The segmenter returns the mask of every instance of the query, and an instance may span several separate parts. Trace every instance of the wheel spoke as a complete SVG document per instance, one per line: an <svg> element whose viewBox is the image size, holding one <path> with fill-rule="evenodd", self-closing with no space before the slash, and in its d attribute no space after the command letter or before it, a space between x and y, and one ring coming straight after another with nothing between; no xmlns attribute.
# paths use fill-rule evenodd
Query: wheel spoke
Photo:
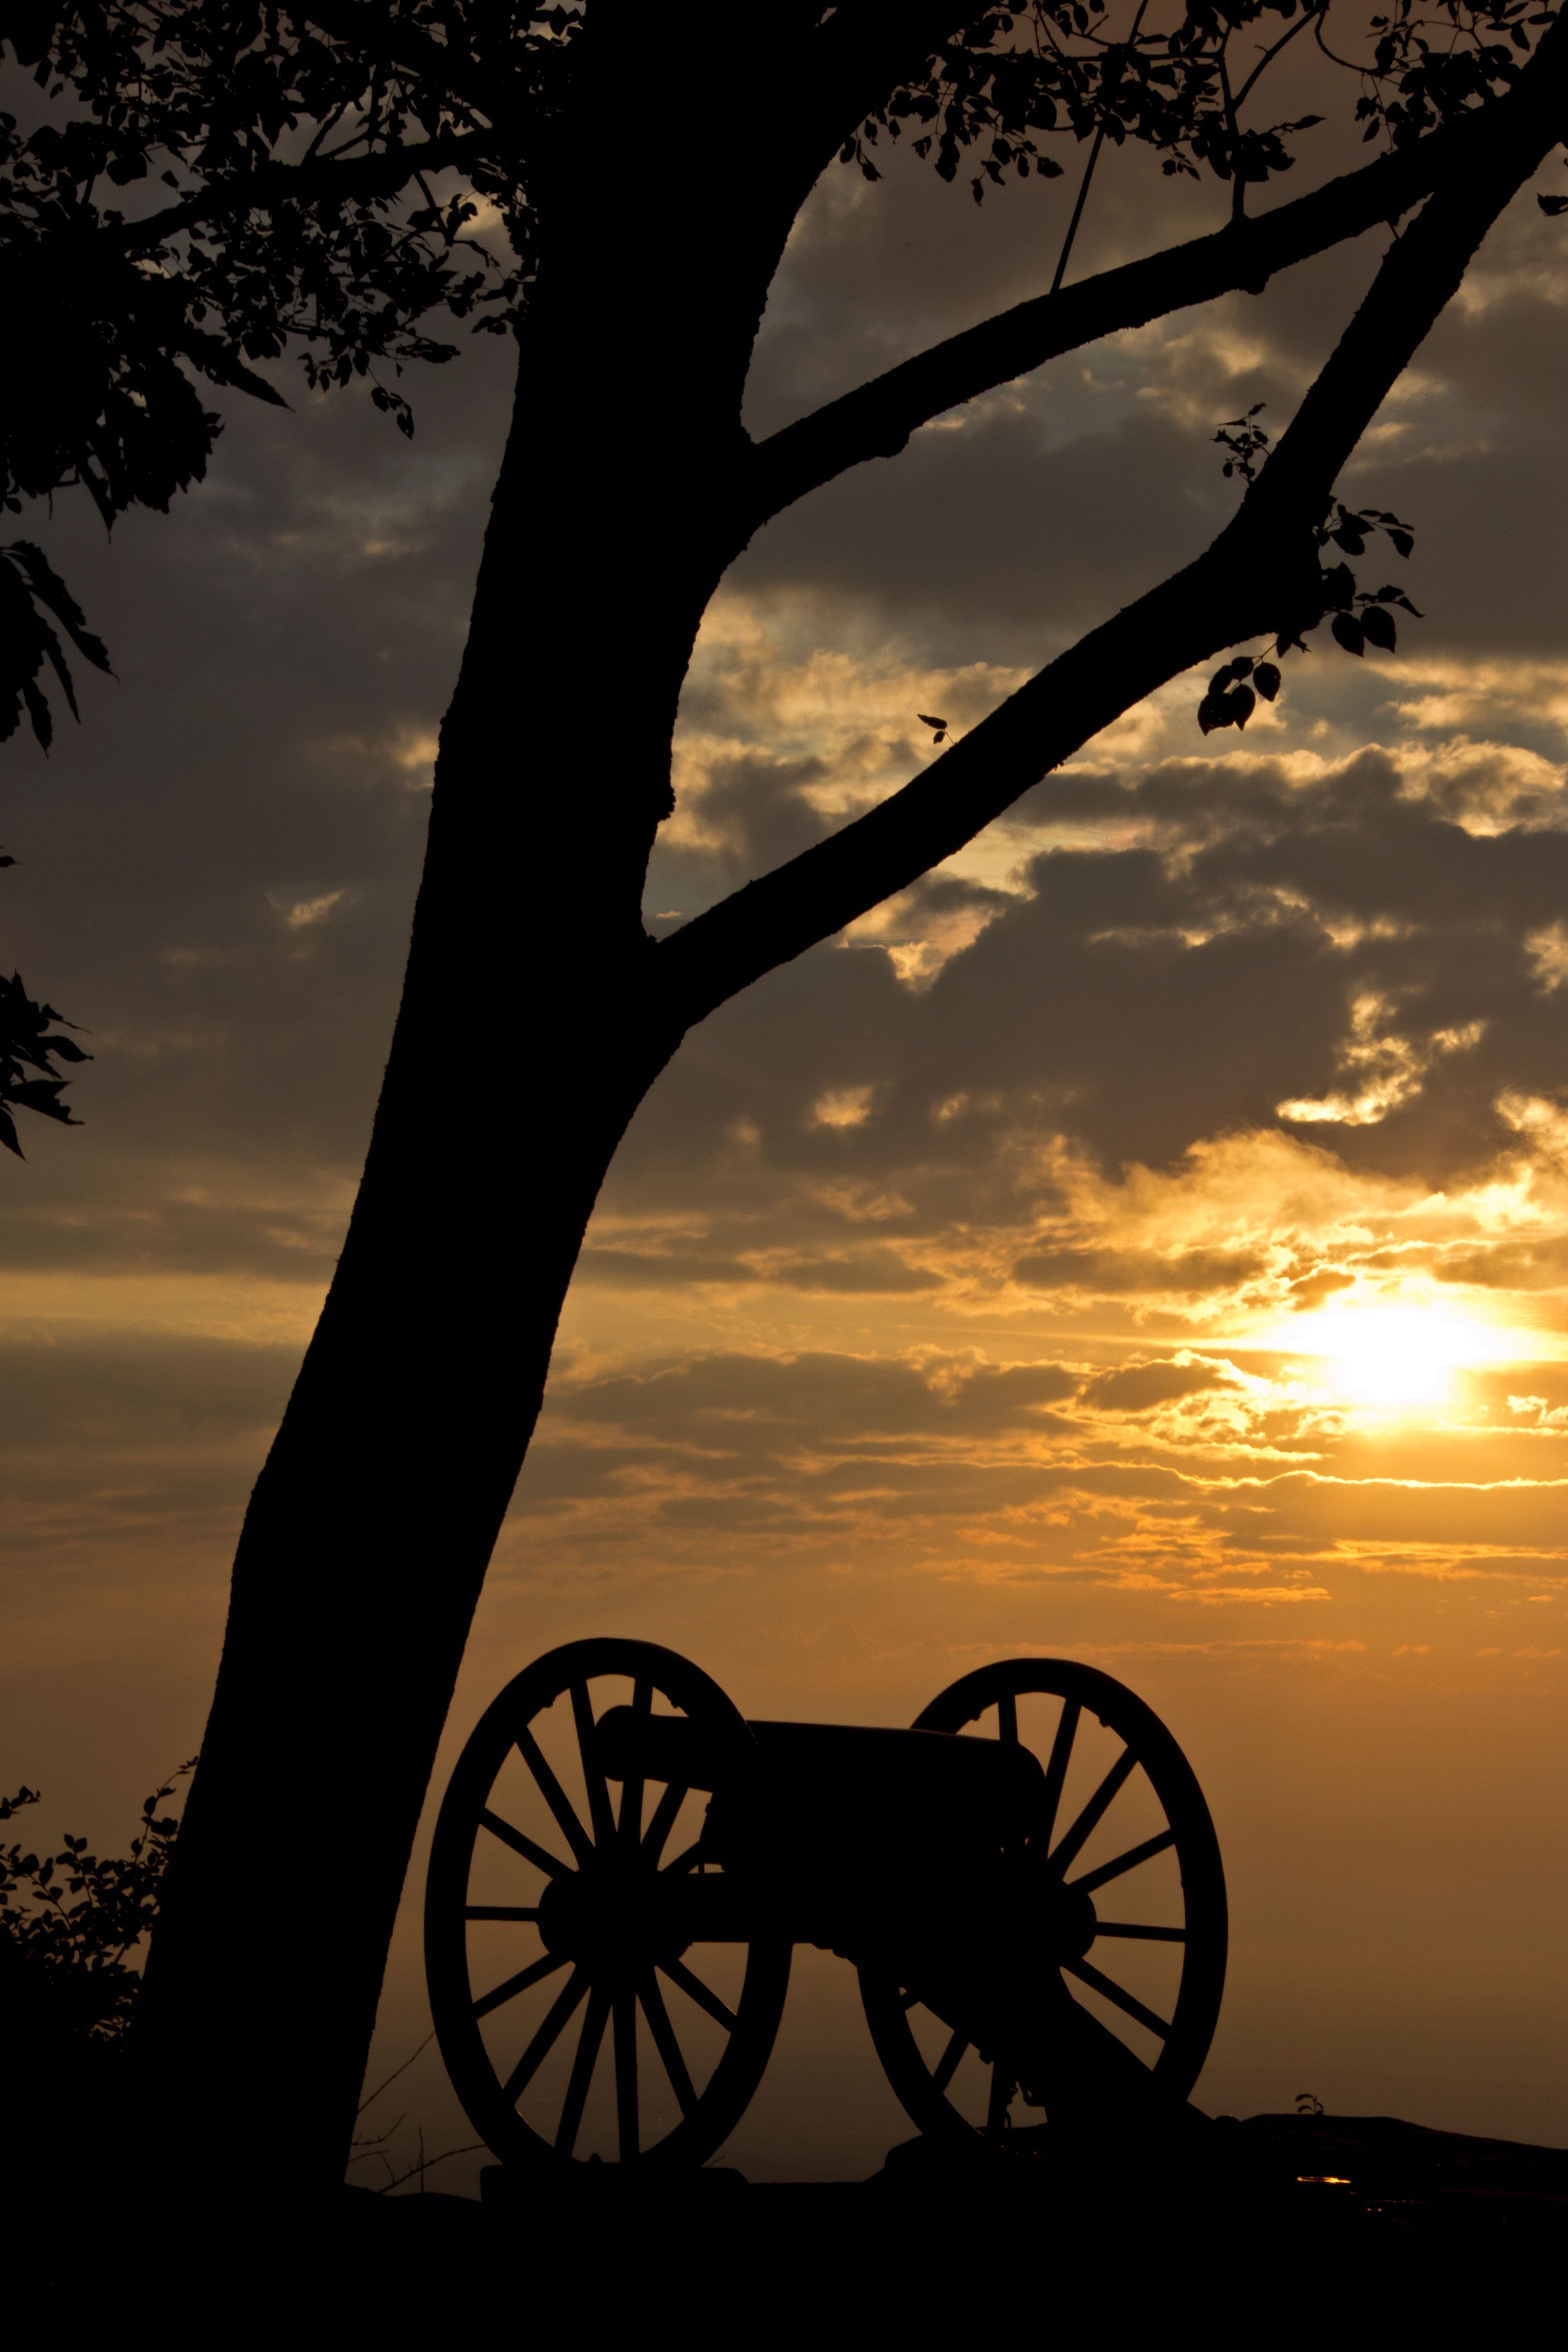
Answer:
<svg viewBox="0 0 1568 2352"><path fill-rule="evenodd" d="M623 1782L618 1824L619 1841L623 1847L636 1849L640 1843L645 1785L643 1772L639 1769L627 1773ZM646 1722L651 1712L652 1686L647 1680L635 1680L633 1701L634 1732Z"/></svg>
<svg viewBox="0 0 1568 2352"><path fill-rule="evenodd" d="M600 1987L595 1986L590 1996L554 2143L557 2153L569 2158L573 2154L610 2009L609 1995Z"/></svg>
<svg viewBox="0 0 1568 2352"><path fill-rule="evenodd" d="M1040 1850L1048 1851L1080 1714L1077 1701L1065 1700L1046 1771L1046 1785L1039 1824L1034 1834Z"/></svg>
<svg viewBox="0 0 1568 2352"><path fill-rule="evenodd" d="M970 2043L962 2032L955 2029L932 2074L932 2086L940 2094L945 2094Z"/></svg>
<svg viewBox="0 0 1568 2352"><path fill-rule="evenodd" d="M656 1807L642 1842L642 1853L651 1864L657 1865L667 1839L689 1791L685 1786L670 1784L666 1787Z"/></svg>
<svg viewBox="0 0 1568 2352"><path fill-rule="evenodd" d="M476 2021L566 1964L563 1956L548 1955L505 1980L472 2005L472 2014Z"/></svg>
<svg viewBox="0 0 1568 2352"><path fill-rule="evenodd" d="M689 2116L697 2104L697 2095L654 1971L647 1970L638 1990L658 2053L674 2090L683 2116Z"/></svg>
<svg viewBox="0 0 1568 2352"><path fill-rule="evenodd" d="M586 1970L577 1967L503 2086L503 2097L513 2104L537 2071L589 1988L590 1979Z"/></svg>
<svg viewBox="0 0 1568 2352"><path fill-rule="evenodd" d="M552 1876L569 1869L570 1865L552 1854L521 1832L488 1809L481 1809L479 1817L479 1823L500 1840L547 1874Z"/></svg>
<svg viewBox="0 0 1568 2352"><path fill-rule="evenodd" d="M1183 1943L1186 1941L1186 1930L1183 1927L1176 1927L1101 1920L1097 1924L1097 1937Z"/></svg>
<svg viewBox="0 0 1568 2352"><path fill-rule="evenodd" d="M593 1843L530 1730L525 1727L516 1736L516 1745L530 1769L550 1809L580 1864L592 1863L594 1853Z"/></svg>
<svg viewBox="0 0 1568 2352"><path fill-rule="evenodd" d="M1068 1884L1071 1891L1089 1895L1175 1844L1175 1831L1168 1829Z"/></svg>
<svg viewBox="0 0 1568 2352"><path fill-rule="evenodd" d="M467 1906L464 1915L466 1921L492 1921L537 1922L540 1915L537 1906L479 1905Z"/></svg>
<svg viewBox="0 0 1568 2352"><path fill-rule="evenodd" d="M595 1722L586 1681L572 1683L570 1694L595 1843L603 1849L613 1842L615 1827L605 1775L597 1758L595 1743Z"/></svg>
<svg viewBox="0 0 1568 2352"><path fill-rule="evenodd" d="M1079 1959L1062 1962L1065 1969L1162 2040L1168 2039L1171 2030L1169 2023L1086 1961Z"/></svg>
<svg viewBox="0 0 1568 2352"><path fill-rule="evenodd" d="M663 1867L660 1875L677 1877L689 1874L701 1860L703 1841L700 1838Z"/></svg>
<svg viewBox="0 0 1568 2352"><path fill-rule="evenodd" d="M619 2159L623 2165L635 2162L639 2153L637 2039L637 2008L635 1993L629 1987L615 1994L613 2036L616 2094L617 2128Z"/></svg>
<svg viewBox="0 0 1568 2352"><path fill-rule="evenodd" d="M1018 1730L1016 1699L1013 1692L1005 1692L997 1699L998 1737L1003 1743L1017 1745L1019 1737Z"/></svg>
<svg viewBox="0 0 1568 2352"><path fill-rule="evenodd" d="M721 1998L679 1960L666 1958L657 1963L660 1970L713 2019L732 2032L738 2021L736 2015Z"/></svg>
<svg viewBox="0 0 1568 2352"><path fill-rule="evenodd" d="M1135 1768L1137 1759L1131 1748L1124 1748L1121 1755L1113 1765L1049 1858L1051 1869L1059 1876L1070 1865Z"/></svg>
<svg viewBox="0 0 1568 2352"><path fill-rule="evenodd" d="M1007 2114L1016 2086L1014 2080L999 2061L993 2065L985 2129L989 2135L999 2135L1007 2128Z"/></svg>

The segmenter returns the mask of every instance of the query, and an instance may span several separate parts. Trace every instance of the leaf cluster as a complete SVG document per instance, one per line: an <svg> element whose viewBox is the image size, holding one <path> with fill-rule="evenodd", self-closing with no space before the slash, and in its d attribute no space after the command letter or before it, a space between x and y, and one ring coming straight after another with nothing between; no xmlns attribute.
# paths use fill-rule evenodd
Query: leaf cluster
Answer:
<svg viewBox="0 0 1568 2352"><path fill-rule="evenodd" d="M1279 693L1281 674L1275 663L1240 656L1223 666L1213 677L1196 714L1204 734L1233 725L1243 730L1255 710L1258 696L1272 702Z"/></svg>
<svg viewBox="0 0 1568 2352"><path fill-rule="evenodd" d="M110 662L101 640L87 630L84 615L38 548L29 541L0 546L0 741L16 732L25 706L34 732L45 751L52 740L52 718L38 680L47 662L53 670L73 716L79 716L72 677L59 637L50 620L58 621L77 651L92 666L108 673Z"/></svg>
<svg viewBox="0 0 1568 2352"><path fill-rule="evenodd" d="M1398 146L1457 118L1511 87L1532 50L1532 36L1550 26L1558 12L1533 0L1480 0L1480 5L1455 0L1437 9L1415 0L1398 0L1390 13L1371 16L1372 56L1362 68L1364 87L1355 112L1368 142L1384 135Z"/></svg>
<svg viewBox="0 0 1568 2352"><path fill-rule="evenodd" d="M19 1107L65 1124L80 1124L59 1098L68 1080L59 1074L52 1058L75 1065L91 1057L70 1038L50 1028L64 1018L55 1007L31 1000L18 973L0 977L0 1143L18 1157L24 1156L12 1113Z"/></svg>
<svg viewBox="0 0 1568 2352"><path fill-rule="evenodd" d="M344 0L294 9L237 0L23 0L7 10L1 38L33 81L28 122L0 113L0 299L15 353L0 403L0 499L8 511L71 485L87 488L107 526L133 504L161 509L204 473L221 423L201 396L204 383L282 404L282 394L258 369L296 348L311 387L371 376L374 401L410 433L409 404L374 372L455 354L422 324L434 310L504 331L532 269L533 215L522 159L537 157L566 91L577 10L492 0L386 0L373 9ZM19 583L36 615L29 623L7 582L0 620L8 661L0 693L22 694L42 740L48 729L36 653L49 654L48 597L24 562ZM510 259L470 235L481 200L492 205L510 237Z"/></svg>
<svg viewBox="0 0 1568 2352"><path fill-rule="evenodd" d="M1305 651L1305 637L1327 617L1332 637L1345 651L1361 657L1368 646L1393 653L1397 642L1394 608L1423 617L1406 594L1394 583L1363 592L1348 562L1326 563L1320 555L1317 587L1310 610L1279 631L1270 660L1237 656L1215 673L1197 709L1198 724L1205 734L1232 726L1244 730L1260 697L1273 702L1282 681L1277 660L1291 650ZM1345 555L1361 557L1373 535L1384 534L1398 554L1407 558L1415 545L1412 527L1386 509L1350 509L1336 499L1312 535L1319 551L1338 548ZM1268 438L1249 422L1257 408L1245 419L1232 421L1257 445ZM1249 457L1227 461L1224 472L1247 471ZM1226 427L1215 437L1225 442Z"/></svg>
<svg viewBox="0 0 1568 2352"><path fill-rule="evenodd" d="M195 467L201 430L155 362L179 360L210 380L275 398L249 363L276 360L298 340L311 380L344 382L378 363L451 356L416 323L438 306L458 318L515 302L531 261L533 211L521 172L564 97L577 13L489 0L386 0L374 10L342 0L296 9L235 0L79 0L76 5L14 9L6 37L44 98L44 120L26 133L8 117L0 163L1 272L27 293L69 290L73 332L90 356L95 390L104 376L140 397L173 442L165 466ZM495 205L511 238L510 266L468 236L481 198ZM113 490L101 455L88 443L69 461L87 464ZM432 180L460 168L462 192L438 195Z"/></svg>
<svg viewBox="0 0 1568 2352"><path fill-rule="evenodd" d="M1320 563L1320 609L1307 630L1331 614L1331 635L1345 650L1360 656L1369 645L1392 653L1396 647L1396 627L1391 608L1400 608L1415 617L1423 617L1406 594L1395 585L1387 583L1373 591L1362 591L1349 563L1342 561L1334 564ZM1336 499L1313 534L1320 550L1336 547L1351 557L1360 557L1373 535L1385 535L1398 555L1407 558L1414 548L1414 530L1391 512L1376 509L1352 510ZM1301 649L1304 631L1281 633L1277 650Z"/></svg>
<svg viewBox="0 0 1568 2352"><path fill-rule="evenodd" d="M18 1157L23 1156L12 1112L19 1107L67 1124L79 1124L59 1098L67 1081L55 1067L55 1059L75 1065L91 1057L69 1037L51 1030L51 1025L65 1019L54 1007L31 1000L18 973L6 980L0 975L0 1142ZM0 1821L8 1818L11 1801L0 1799ZM0 854L0 868L12 866L14 859Z"/></svg>
<svg viewBox="0 0 1568 2352"><path fill-rule="evenodd" d="M1105 0L1033 0L1022 7L992 6L894 90L842 151L873 178L878 174L865 151L883 131L895 140L910 129L916 153L932 156L939 175L952 181L966 157L975 164L971 187L977 200L1009 174L1057 176L1063 166L1038 144L1041 136L1142 142L1161 153L1166 172L1197 174L1204 164L1222 179L1260 182L1291 165L1284 138L1319 120L1247 129L1239 122L1225 60L1233 36L1268 18L1305 21L1300 0L1191 0L1174 28L1142 30L1143 8L1125 37L1114 37Z"/></svg>
<svg viewBox="0 0 1568 2352"><path fill-rule="evenodd" d="M153 1925L179 1825L175 1814L160 1811L195 1765L193 1759L142 1802L138 1830L125 1856L94 1856L86 1839L66 1835L61 1852L43 1858L16 1843L0 1848L0 1964L7 1990L54 2032L101 2044L121 2041L132 2015L141 1973L130 1963ZM37 1800L37 1791L23 1787L15 1796L0 1799L0 1822Z"/></svg>
<svg viewBox="0 0 1568 2352"><path fill-rule="evenodd" d="M843 145L842 159L879 177L870 152L883 136L903 136L950 181L968 161L975 199L1010 176L1058 175L1062 165L1038 143L1043 136L1146 144L1159 153L1165 173L1214 177L1233 186L1237 212L1245 191L1292 168L1294 139L1323 119L1251 120L1254 96L1276 59L1302 34L1311 32L1323 54L1360 80L1356 112L1369 139L1384 136L1396 145L1443 123L1508 88L1553 11L1530 0L1401 0L1393 16L1367 20L1351 11L1359 57L1338 53L1333 0L1188 0L1175 21L1146 26L1146 7L1119 9L1120 30L1105 0L1025 0L1018 6L992 5L897 87Z"/></svg>
<svg viewBox="0 0 1568 2352"><path fill-rule="evenodd" d="M1254 404L1243 417L1226 421L1215 433L1213 440L1229 452L1222 470L1226 479L1237 476L1249 484L1255 479L1270 438L1268 433L1254 422L1267 404L1260 402Z"/></svg>

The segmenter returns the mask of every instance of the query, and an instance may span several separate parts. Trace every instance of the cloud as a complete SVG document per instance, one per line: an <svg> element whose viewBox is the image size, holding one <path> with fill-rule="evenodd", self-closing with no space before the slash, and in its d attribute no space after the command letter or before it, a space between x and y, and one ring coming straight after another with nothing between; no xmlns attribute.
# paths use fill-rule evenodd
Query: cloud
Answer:
<svg viewBox="0 0 1568 2352"><path fill-rule="evenodd" d="M290 899L275 893L268 893L268 899L279 915L287 929L293 931L314 928L325 922L349 894L344 886L311 896Z"/></svg>
<svg viewBox="0 0 1568 2352"><path fill-rule="evenodd" d="M1157 1361L1125 1365L1089 1382L1084 1393L1089 1404L1137 1414L1168 1402L1235 1383L1227 1368L1199 1362Z"/></svg>
<svg viewBox="0 0 1568 2352"><path fill-rule="evenodd" d="M109 1446L132 1454L147 1444L186 1445L247 1435L268 1429L280 1409L299 1358L295 1349L167 1339L146 1333L134 1339L0 1339L0 1450L15 1457L12 1475L20 1475L46 1452L51 1458L51 1476L59 1475L59 1457L81 1449Z"/></svg>
<svg viewBox="0 0 1568 2352"><path fill-rule="evenodd" d="M521 1521L560 1558L587 1553L638 1527L647 1565L685 1566L695 1531L765 1540L773 1558L889 1547L902 1571L974 1580L1065 1577L1206 1609L1324 1606L1352 1581L1380 1578L1484 1588L1514 1605L1553 1578L1568 1594L1568 1551L1560 1532L1568 1457L1561 1427L1525 1477L1482 1473L1487 1402L1468 1409L1473 1475L1455 1475L1454 1440L1412 1429L1403 1444L1369 1439L1352 1413L1305 1410L1298 1375L1279 1359L1245 1365L1186 1356L1097 1370L1092 1363L1000 1361L921 1349L853 1357L828 1351L696 1354L622 1371L563 1370L519 1497ZM1290 1456L1291 1423L1309 1457Z"/></svg>

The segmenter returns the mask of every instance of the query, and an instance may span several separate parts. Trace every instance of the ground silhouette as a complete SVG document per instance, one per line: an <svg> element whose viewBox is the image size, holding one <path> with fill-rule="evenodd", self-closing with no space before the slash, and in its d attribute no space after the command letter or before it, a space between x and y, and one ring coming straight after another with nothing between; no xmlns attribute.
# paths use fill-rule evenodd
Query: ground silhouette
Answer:
<svg viewBox="0 0 1568 2352"><path fill-rule="evenodd" d="M868 2181L769 2186L719 2168L683 2177L622 2177L613 2166L574 2176L572 2192L519 2173L480 2200L433 2193L258 2200L193 2232L179 2188L134 2210L95 2183L8 2213L15 2250L26 2249L30 2293L60 2312L112 2297L121 2312L156 2314L159 2328L216 2330L227 2340L267 2340L281 2329L384 2333L390 2342L548 2330L589 2342L635 2330L692 2344L880 2341L895 2331L921 2343L976 2326L1082 2326L1114 2340L1138 2328L1291 2342L1429 2326L1439 2338L1532 2320L1542 2295L1555 2294L1568 2208L1568 2152L1430 2131L1393 2119L1264 2116L1211 2126L1215 2159L1152 2179L1136 2165L1026 2168L1021 2179L906 2143ZM1348 2186L1302 2179L1344 2162Z"/></svg>

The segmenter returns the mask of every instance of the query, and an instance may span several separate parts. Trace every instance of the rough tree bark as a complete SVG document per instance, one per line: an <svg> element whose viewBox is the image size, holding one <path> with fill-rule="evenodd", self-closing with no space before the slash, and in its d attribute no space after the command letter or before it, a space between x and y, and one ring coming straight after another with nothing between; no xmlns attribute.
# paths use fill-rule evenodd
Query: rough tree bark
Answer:
<svg viewBox="0 0 1568 2352"><path fill-rule="evenodd" d="M829 100L780 102L756 133L751 188L713 204L701 133L724 91L668 88L655 59L624 47L599 90L635 152L651 114L662 142L630 206L587 174L553 196L563 222L522 335L518 399L476 592L470 637L442 743L407 977L363 1183L327 1305L244 1522L217 1691L149 1973L138 2037L142 2066L181 2144L232 2149L251 2179L327 2188L341 2177L400 1889L474 1607L540 1405L559 1313L595 1195L630 1117L689 1028L740 990L931 869L1134 702L1198 662L1310 613L1319 568L1312 533L1346 458L1454 290L1489 226L1565 129L1563 33L1552 31L1516 91L1477 121L1248 227L1188 247L1162 282L1144 263L994 321L753 449L739 422L749 350L790 221L822 163L867 101L849 70ZM668 797L671 729L696 628L725 568L764 517L862 457L898 447L921 418L1094 335L1244 283L1409 205L1435 184L1260 478L1205 554L1081 640L878 810L655 945L641 925L643 872ZM430 1091L472 1030L480 1111L454 1134ZM256 1873L281 1846L289 1927ZM626 352L649 361L623 406Z"/></svg>

